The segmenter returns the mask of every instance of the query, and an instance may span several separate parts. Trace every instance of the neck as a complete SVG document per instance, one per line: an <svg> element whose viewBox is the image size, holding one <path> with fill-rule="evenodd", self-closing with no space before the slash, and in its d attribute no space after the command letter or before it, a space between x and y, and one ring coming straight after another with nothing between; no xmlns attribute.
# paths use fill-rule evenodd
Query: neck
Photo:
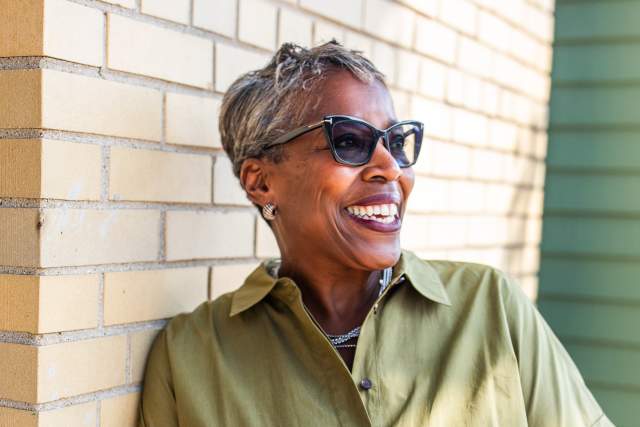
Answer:
<svg viewBox="0 0 640 427"><path fill-rule="evenodd" d="M294 280L301 290L303 302L315 319L327 333L341 333L360 325L371 307L377 298L380 286L381 271L369 271L356 269L338 265L334 262L325 262L315 259L312 265L297 260L293 261L283 258L279 275L289 277Z"/></svg>

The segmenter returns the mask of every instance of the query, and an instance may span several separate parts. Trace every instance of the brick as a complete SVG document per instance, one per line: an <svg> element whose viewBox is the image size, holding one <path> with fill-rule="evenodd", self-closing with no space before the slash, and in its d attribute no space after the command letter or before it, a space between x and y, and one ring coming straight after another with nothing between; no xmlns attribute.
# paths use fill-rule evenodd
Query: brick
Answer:
<svg viewBox="0 0 640 427"><path fill-rule="evenodd" d="M418 87L418 83L420 75L419 68L420 70L421 60L420 56L408 51L402 50L397 50L397 63L402 65L396 69L396 82L397 86L403 89L414 92Z"/></svg>
<svg viewBox="0 0 640 427"><path fill-rule="evenodd" d="M186 268L162 270L136 271L105 273L104 296L104 319L105 325L109 325L145 321L172 317L177 314L192 311L196 306L207 298L207 290L208 272L206 267L199 268Z"/></svg>
<svg viewBox="0 0 640 427"><path fill-rule="evenodd" d="M159 331L158 329L147 329L142 331L136 332L131 334L131 377L132 375L131 381L135 383L143 380L144 373L148 354L153 343Z"/></svg>
<svg viewBox="0 0 640 427"><path fill-rule="evenodd" d="M311 47L312 43L312 38L313 24L312 19L304 15L294 11L286 9L280 9L279 16L279 22L278 45L281 45L286 42L292 42L305 47Z"/></svg>
<svg viewBox="0 0 640 427"><path fill-rule="evenodd" d="M256 256L260 258L280 258L280 252L274 235L270 228L264 220L258 217L257 222L256 249Z"/></svg>
<svg viewBox="0 0 640 427"><path fill-rule="evenodd" d="M371 39L359 33L351 31L346 31L345 40L345 46L350 49L354 50L359 51L367 58L371 59L372 55L373 43Z"/></svg>
<svg viewBox="0 0 640 427"><path fill-rule="evenodd" d="M40 217L41 223L40 266L45 267L115 263L156 260L159 248L159 212L139 209L113 210L73 209L65 208L48 208L42 210Z"/></svg>
<svg viewBox="0 0 640 427"><path fill-rule="evenodd" d="M34 333L38 328L38 283L39 281L37 276L18 275L0 275L0 330L11 331L21 331Z"/></svg>
<svg viewBox="0 0 640 427"><path fill-rule="evenodd" d="M63 343L38 347L38 384L37 403L56 400L80 394L111 388L125 383L126 336L111 336L102 338Z"/></svg>
<svg viewBox="0 0 640 427"><path fill-rule="evenodd" d="M332 40L333 39L341 43L344 43L345 37L345 32L343 28L339 26L325 22L319 21L314 22L314 45L323 44Z"/></svg>
<svg viewBox="0 0 640 427"><path fill-rule="evenodd" d="M161 79L209 89L213 89L213 42L209 40L133 20L119 15L110 14L108 18L108 66L113 69L154 77Z"/></svg>
<svg viewBox="0 0 640 427"><path fill-rule="evenodd" d="M441 64L426 58L423 58L420 63L419 93L432 98L443 99L445 94L445 90L447 87L446 68Z"/></svg>
<svg viewBox="0 0 640 427"><path fill-rule="evenodd" d="M385 76L387 84L393 84L396 80L396 74L395 70L396 60L395 49L391 46L385 43L375 41L373 44L371 55L372 61L375 65Z"/></svg>
<svg viewBox="0 0 640 427"><path fill-rule="evenodd" d="M478 30L478 36L479 40L500 51L508 51L510 44L510 35L515 31L507 22L491 13L484 11L479 11Z"/></svg>
<svg viewBox="0 0 640 427"><path fill-rule="evenodd" d="M21 71L22 73L42 74L42 119L32 120L31 126L24 126L18 123L10 123L7 127L40 127L123 137L159 140L161 133L161 119L162 97L160 92L156 90L51 70L34 71ZM36 99L41 98L37 94Z"/></svg>
<svg viewBox="0 0 640 427"><path fill-rule="evenodd" d="M510 212L512 206L512 202L515 198L516 194L516 188L510 185L502 184L504 183L496 184L492 183L490 184L486 184L485 190L486 206L486 211L489 213L502 214L506 214Z"/></svg>
<svg viewBox="0 0 640 427"><path fill-rule="evenodd" d="M496 54L495 57L495 64L493 70L492 76L495 81L516 90L520 88L522 79L524 72L524 67L514 60L504 55ZM473 56L471 50L466 60L468 66L472 66ZM484 55L479 51L477 51L475 56L479 59ZM480 64L476 64L477 67Z"/></svg>
<svg viewBox="0 0 640 427"><path fill-rule="evenodd" d="M411 47L412 43L415 24L415 13L409 9L398 4L382 0L367 0L365 7L364 29L368 32L387 41L399 44L405 47ZM334 9L339 11L339 8Z"/></svg>
<svg viewBox="0 0 640 427"><path fill-rule="evenodd" d="M491 76L493 69L493 52L488 48L466 37L462 37L460 41L457 64L461 69L466 70L483 77L487 77Z"/></svg>
<svg viewBox="0 0 640 427"><path fill-rule="evenodd" d="M193 5L193 25L200 28L221 34L228 37L233 38L236 32L237 12L237 0L219 0L215 1L207 0L194 0Z"/></svg>
<svg viewBox="0 0 640 427"><path fill-rule="evenodd" d="M411 102L409 94L406 92L390 89L389 92L392 98L397 117L406 118L411 117L412 113L410 107Z"/></svg>
<svg viewBox="0 0 640 427"><path fill-rule="evenodd" d="M483 106L483 82L479 79L456 69L449 69L446 84L447 96L447 100L453 104L460 105L476 110L482 110Z"/></svg>
<svg viewBox="0 0 640 427"><path fill-rule="evenodd" d="M478 146L483 146L487 144L488 130L488 121L486 117L480 114L457 108L454 111L453 134L453 140L457 142Z"/></svg>
<svg viewBox="0 0 640 427"><path fill-rule="evenodd" d="M170 1L162 0L142 0L141 7L141 13L151 15L161 18L185 24L189 24L190 4L190 0L174 0Z"/></svg>
<svg viewBox="0 0 640 427"><path fill-rule="evenodd" d="M408 6L418 11L431 17L436 17L439 6L439 0L399 0L399 2Z"/></svg>
<svg viewBox="0 0 640 427"><path fill-rule="evenodd" d="M101 11L62 0L29 0L25 2L18 2L7 0L1 0L0 5L4 18L2 28L0 28L0 56L47 56L85 64L97 66L101 65L104 51L102 41L103 15ZM75 31L66 31L72 27Z"/></svg>
<svg viewBox="0 0 640 427"><path fill-rule="evenodd" d="M504 180L506 163L506 156L500 153L494 151L477 149L473 151L473 156L470 169L472 177L477 179L499 181Z"/></svg>
<svg viewBox="0 0 640 427"><path fill-rule="evenodd" d="M245 257L252 256L253 252L254 216L247 212L233 212L227 213L192 211L168 211L167 216L167 260L210 258Z"/></svg>
<svg viewBox="0 0 640 427"><path fill-rule="evenodd" d="M424 132L426 136L431 136L442 139L450 139L452 135L453 114L452 109L445 104L428 100L417 96L413 96L411 102L411 116L425 123L425 128Z"/></svg>
<svg viewBox="0 0 640 427"><path fill-rule="evenodd" d="M454 28L469 35L475 35L477 28L477 20L478 8L472 2L465 0L448 0L441 2L439 15L441 20Z"/></svg>
<svg viewBox="0 0 640 427"><path fill-rule="evenodd" d="M239 205L248 206L253 205L248 199L245 192L242 188L237 177L234 175L231 162L226 155L219 155L216 159L214 169L214 184L213 195L215 204Z"/></svg>
<svg viewBox="0 0 640 427"><path fill-rule="evenodd" d="M482 104L481 109L487 114L492 116L497 114L499 102L499 88L495 84L487 82L483 82L481 85L481 94Z"/></svg>
<svg viewBox="0 0 640 427"><path fill-rule="evenodd" d="M39 296L38 300L39 314L38 327L36 333L49 333L69 330L97 328L98 308L99 280L97 275L79 275L77 276L40 276L39 281Z"/></svg>
<svg viewBox="0 0 640 427"><path fill-rule="evenodd" d="M42 55L43 47L44 8L43 0L26 0L19 2L12 0L0 0L0 5L2 24L0 27L0 57L7 56L19 56Z"/></svg>
<svg viewBox="0 0 640 427"><path fill-rule="evenodd" d="M41 102L41 90L42 86L41 77L41 71L37 70L3 70L0 73L0 128L36 128L41 127L42 117ZM17 104L15 100L21 100Z"/></svg>
<svg viewBox="0 0 640 427"><path fill-rule="evenodd" d="M457 36L455 32L449 28L439 23L429 19L418 17L416 27L415 48L420 52L449 63L453 63L455 59L456 53Z"/></svg>
<svg viewBox="0 0 640 427"><path fill-rule="evenodd" d="M364 0L353 0L346 2L339 0L300 0L299 4L303 8L314 12L318 14L355 28L361 28L363 24L361 20Z"/></svg>
<svg viewBox="0 0 640 427"><path fill-rule="evenodd" d="M518 127L512 123L497 119L493 119L490 124L489 139L489 146L509 151L515 151L518 143Z"/></svg>
<svg viewBox="0 0 640 427"><path fill-rule="evenodd" d="M6 407L0 407L0 425L8 427L38 427L38 414L34 411L23 410Z"/></svg>
<svg viewBox="0 0 640 427"><path fill-rule="evenodd" d="M37 400L38 384L38 380L36 375L38 364L37 347L29 346L20 344L0 343L0 370L3 374L0 377L0 395L5 399L27 402L33 402Z"/></svg>
<svg viewBox="0 0 640 427"><path fill-rule="evenodd" d="M244 282L245 278L258 266L254 263L249 264L217 265L212 267L210 290L211 299L214 300L221 295L238 289Z"/></svg>
<svg viewBox="0 0 640 427"><path fill-rule="evenodd" d="M408 208L410 212L448 212L451 201L449 187L451 183L450 181L443 179L432 178L417 176L412 194L408 200ZM419 197L426 194L430 197Z"/></svg>
<svg viewBox="0 0 640 427"><path fill-rule="evenodd" d="M225 92L232 83L243 73L263 67L269 59L267 55L261 54L237 47L219 43L216 45L215 66L215 90L218 92Z"/></svg>
<svg viewBox="0 0 640 427"><path fill-rule="evenodd" d="M40 217L37 209L3 208L0 211L0 242L0 265L11 266L22 266L26 267L38 265L40 257L39 252L39 246L38 225Z"/></svg>
<svg viewBox="0 0 640 427"><path fill-rule="evenodd" d="M163 152L154 150L143 150L120 147L112 147L109 177L109 197L113 200L132 200L193 203L211 203L211 172L212 162L211 157L204 155Z"/></svg>
<svg viewBox="0 0 640 427"><path fill-rule="evenodd" d="M100 146L49 140L3 140L0 144L0 163L4 166L0 173L0 196L24 198L44 198L74 200L98 200L100 196L101 151Z"/></svg>
<svg viewBox="0 0 640 427"><path fill-rule="evenodd" d="M436 141L431 141L431 156L433 157L434 167L433 171L435 175L452 177L463 178L468 176L472 157L472 150L468 147L455 144Z"/></svg>
<svg viewBox="0 0 640 427"><path fill-rule="evenodd" d="M220 148L221 144L218 129L218 119L221 102L219 99L175 93L166 93L166 139L168 143L216 148Z"/></svg>
<svg viewBox="0 0 640 427"><path fill-rule="evenodd" d="M554 18L553 14L542 11L534 6L522 3L522 17L521 21L527 31L543 41L549 43L553 41L554 33Z"/></svg>
<svg viewBox="0 0 640 427"><path fill-rule="evenodd" d="M140 393L130 393L120 396L107 399L101 401L100 422L100 427L135 427L137 422L137 415L138 404L140 397Z"/></svg>
<svg viewBox="0 0 640 427"><path fill-rule="evenodd" d="M479 213L484 211L485 195L484 188L485 184L471 181L456 181L451 182L449 187L450 195L450 212L465 213Z"/></svg>
<svg viewBox="0 0 640 427"><path fill-rule="evenodd" d="M277 11L277 7L262 0L240 0L239 11L239 23L238 36L239 40L255 46L270 50L275 49L277 35L276 31Z"/></svg>
<svg viewBox="0 0 640 427"><path fill-rule="evenodd" d="M38 412L38 427L68 426L89 427L95 426L97 422L97 402L88 402L67 406L58 409L42 411Z"/></svg>

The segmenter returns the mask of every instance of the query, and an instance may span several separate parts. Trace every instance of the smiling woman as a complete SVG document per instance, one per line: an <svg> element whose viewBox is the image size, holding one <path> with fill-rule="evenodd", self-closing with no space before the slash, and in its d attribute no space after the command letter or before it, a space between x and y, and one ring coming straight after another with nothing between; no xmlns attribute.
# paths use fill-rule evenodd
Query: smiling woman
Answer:
<svg viewBox="0 0 640 427"><path fill-rule="evenodd" d="M242 288L198 307L194 312L174 318L156 340L149 359L140 409L140 426L343 426L501 425L572 426L611 425L585 385L573 362L532 304L513 281L496 269L478 264L448 261L424 261L400 247L400 229L414 181L413 165L421 151L423 124L412 120L398 121L383 75L364 57L333 42L309 50L285 43L266 67L239 77L224 97L220 122L222 141L244 190L274 232L282 259L265 261L246 280Z"/></svg>

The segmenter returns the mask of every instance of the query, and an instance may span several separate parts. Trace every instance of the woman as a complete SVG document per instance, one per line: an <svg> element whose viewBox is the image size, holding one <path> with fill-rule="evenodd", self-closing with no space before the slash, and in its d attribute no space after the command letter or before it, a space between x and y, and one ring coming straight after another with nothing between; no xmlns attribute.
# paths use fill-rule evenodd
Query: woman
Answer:
<svg viewBox="0 0 640 427"><path fill-rule="evenodd" d="M586 387L571 359L519 287L498 270L478 264L443 261L423 261L400 247L399 232L414 178L412 167L420 151L423 124L415 121L398 122L383 75L366 59L334 42L308 50L285 43L266 67L240 77L224 96L220 126L222 142L244 189L273 230L283 258L263 263L248 277L241 288L173 319L157 338L149 358L140 410L140 426L469 426L600 426L611 425Z"/></svg>

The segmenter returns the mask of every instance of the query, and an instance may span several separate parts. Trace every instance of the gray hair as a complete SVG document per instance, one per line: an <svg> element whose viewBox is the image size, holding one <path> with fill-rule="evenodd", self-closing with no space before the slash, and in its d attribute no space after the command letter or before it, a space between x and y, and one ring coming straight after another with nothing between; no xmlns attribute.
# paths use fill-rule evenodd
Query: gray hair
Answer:
<svg viewBox="0 0 640 427"><path fill-rule="evenodd" d="M233 83L223 97L220 115L219 128L223 147L232 163L234 173L238 178L243 161L248 158L258 158L264 156L277 163L282 159L282 146L276 146L265 152L264 146L293 128L305 125L304 120L311 102L318 102L309 95L317 83L325 78L329 71L338 70L346 70L363 83L370 84L376 79L384 84L384 75L367 59L360 52L347 49L334 40L310 49L290 43L284 43L265 67L242 75Z"/></svg>

